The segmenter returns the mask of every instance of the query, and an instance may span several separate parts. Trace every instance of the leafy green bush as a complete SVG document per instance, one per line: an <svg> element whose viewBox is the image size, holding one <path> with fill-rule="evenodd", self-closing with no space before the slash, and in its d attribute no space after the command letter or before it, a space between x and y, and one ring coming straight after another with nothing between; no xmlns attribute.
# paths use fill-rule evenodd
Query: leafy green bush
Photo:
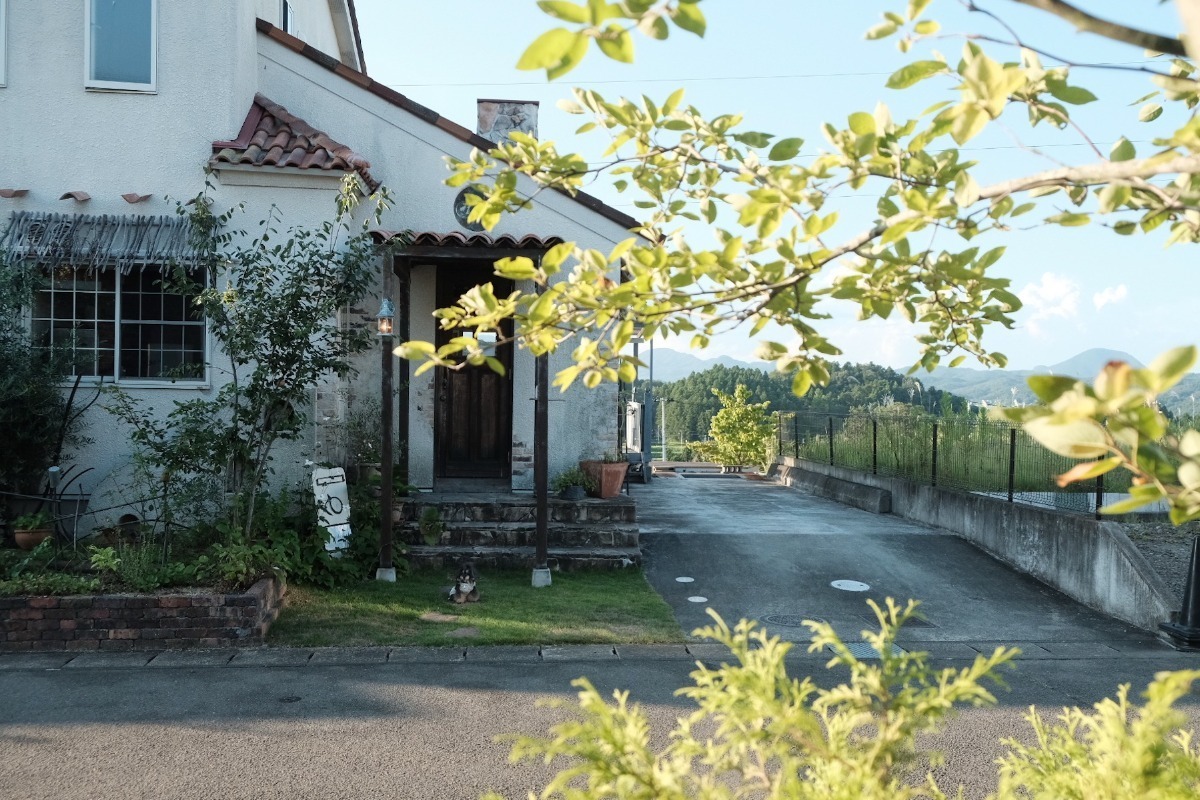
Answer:
<svg viewBox="0 0 1200 800"><path fill-rule="evenodd" d="M91 594L101 589L101 581L97 578L57 572L33 572L13 578L0 579L0 596L58 595Z"/></svg>
<svg viewBox="0 0 1200 800"><path fill-rule="evenodd" d="M713 612L716 623L695 633L728 646L735 661L714 670L702 665L692 675L695 683L676 692L697 702L697 710L680 720L664 746L652 748L649 720L638 706L628 704L628 692L616 691L608 703L585 678L577 680L580 717L552 727L550 738L516 737L512 759L565 759L568 764L538 796L545 798L620 798L624 800L767 798L782 800L897 800L946 797L929 771L941 757L922 746L957 704L983 705L996 701L983 682L999 682L997 671L1018 653L1003 647L961 669L931 670L927 654L892 647L903 624L914 616L917 604L911 600L903 609L889 598L884 609L872 602L881 630L863 634L879 660L860 662L827 623L806 622L813 633L809 652L833 651L829 666L848 669L848 681L828 689L788 676L783 659L792 646L743 620L732 630ZM1148 690L1149 703L1141 710L1129 707L1123 686L1117 700L1098 703L1095 715L1070 708L1052 728L1030 712L1039 743L1031 748L1012 742L1001 764L999 798L1195 798L1200 790L1200 755L1188 735L1177 730L1183 719L1171 706L1200 676L1200 671L1160 674Z"/></svg>

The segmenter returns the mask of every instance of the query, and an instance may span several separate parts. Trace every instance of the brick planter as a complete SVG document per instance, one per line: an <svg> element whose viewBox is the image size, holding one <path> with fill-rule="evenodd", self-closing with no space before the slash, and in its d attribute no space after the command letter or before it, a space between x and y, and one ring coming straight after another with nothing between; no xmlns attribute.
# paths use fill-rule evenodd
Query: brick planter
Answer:
<svg viewBox="0 0 1200 800"><path fill-rule="evenodd" d="M276 579L262 579L244 593L228 594L198 591L169 594L141 595L134 594L18 597L0 599L0 652L163 649L260 645L279 612L286 587Z"/></svg>

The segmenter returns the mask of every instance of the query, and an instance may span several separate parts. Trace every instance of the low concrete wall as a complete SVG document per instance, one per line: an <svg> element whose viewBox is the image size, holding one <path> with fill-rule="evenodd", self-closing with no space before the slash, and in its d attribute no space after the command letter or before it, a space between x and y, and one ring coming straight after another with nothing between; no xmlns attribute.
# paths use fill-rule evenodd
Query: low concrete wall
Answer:
<svg viewBox="0 0 1200 800"><path fill-rule="evenodd" d="M243 593L227 594L197 591L150 595L47 596L0 598L0 653L55 650L82 651L91 650L172 649L260 645L282 606L285 585L274 579L263 579Z"/></svg>
<svg viewBox="0 0 1200 800"><path fill-rule="evenodd" d="M817 493L823 482L814 476L826 476L860 486L863 498L883 489L890 493L892 514L950 531L970 541L997 558L1059 590L1087 606L1144 629L1156 632L1158 623L1167 621L1178 604L1165 584L1117 524L1007 502L951 490L914 484L902 479L880 476L784 456L771 470L783 483Z"/></svg>
<svg viewBox="0 0 1200 800"><path fill-rule="evenodd" d="M788 485L803 489L813 494L873 513L886 514L892 512L891 491L812 470L804 469L786 468L787 472L786 477L781 476Z"/></svg>

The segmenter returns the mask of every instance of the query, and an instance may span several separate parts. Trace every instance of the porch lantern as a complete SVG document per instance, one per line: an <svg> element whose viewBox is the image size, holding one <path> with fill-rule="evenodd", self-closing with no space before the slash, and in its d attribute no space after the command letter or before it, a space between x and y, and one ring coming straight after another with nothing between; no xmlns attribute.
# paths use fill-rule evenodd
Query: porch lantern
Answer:
<svg viewBox="0 0 1200 800"><path fill-rule="evenodd" d="M393 563L393 390L393 371L391 343L395 313L395 307L391 298L384 296L377 317L377 335L381 342L381 445L380 528L380 551L376 579L387 582L395 582L396 575Z"/></svg>
<svg viewBox="0 0 1200 800"><path fill-rule="evenodd" d="M382 338L391 338L393 334L393 325L395 314L395 308L393 302L390 298L383 298L377 317L377 335Z"/></svg>

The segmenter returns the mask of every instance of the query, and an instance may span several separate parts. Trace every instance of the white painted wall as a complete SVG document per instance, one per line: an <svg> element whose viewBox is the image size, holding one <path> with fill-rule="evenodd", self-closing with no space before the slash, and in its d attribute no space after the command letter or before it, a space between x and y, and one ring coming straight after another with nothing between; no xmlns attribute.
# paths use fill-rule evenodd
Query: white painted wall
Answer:
<svg viewBox="0 0 1200 800"><path fill-rule="evenodd" d="M455 189L444 186L444 155L466 156L471 148L462 141L342 79L255 31L254 19L271 0L227 0L203 3L162 0L159 7L158 84L156 93L95 92L83 89L84 0L8 0L7 86L0 87L0 187L29 189L28 197L0 201L0 226L16 210L97 214L174 214L175 203L200 193L212 141L235 138L257 90L372 161L372 173L389 187L396 201L380 227L445 232L459 229L452 212ZM551 473L616 446L614 388L592 392L576 389L564 396L553 389ZM288 226L314 226L332 217L337 175L323 188L230 185L217 179L212 194L217 210L246 203L242 226L251 225L275 205ZM534 210L503 221L496 233L556 235L597 248L625 237L622 228L564 197L547 193ZM89 412L87 434L97 440L75 460L94 469L81 487L88 492L111 470L129 459L128 432L98 407ZM432 485L434 395L430 376L413 379L410 420L411 476L417 485ZM519 352L514 367L514 449L532 446L532 358ZM225 378L215 369L204 386L125 387L165 414L175 401L211 396ZM413 301L424 314L411 322L414 338L433 339L433 271L419 266L413 275ZM380 355L374 350L361 358L361 374L348 389L362 396L378 396ZM281 453L277 465L282 479L307 457L320 457L317 430L303 442ZM93 196L88 203L57 200L62 193L79 189ZM148 202L130 206L119 196L126 191L154 195ZM354 317L373 317L378 301L372 297ZM316 14L326 0L303 0L297 5ZM569 352L555 355L551 371L567 365ZM514 488L531 487L530 475L515 475ZM336 408L326 385L322 408Z"/></svg>
<svg viewBox="0 0 1200 800"><path fill-rule="evenodd" d="M330 10L330 0L289 0L298 28L294 35L321 51L335 58L339 58L339 49L337 36ZM266 21L279 28L283 28L282 12L283 0L254 0L257 17Z"/></svg>
<svg viewBox="0 0 1200 800"><path fill-rule="evenodd" d="M372 174L391 190L396 202L381 224L384 229L447 232L461 230L453 214L453 201L459 189L444 186L446 156L466 157L472 148L461 140L349 82L332 80L329 72L272 41L261 40L261 92L307 119L372 162ZM578 387L563 395L552 388L550 469L552 476L585 457L617 449L616 389L611 386L593 391ZM591 212L569 198L543 192L534 209L503 219L493 234L556 236L591 247L604 247L629 235L619 225ZM410 419L410 481L427 488L433 484L433 373L412 379L412 413ZM526 352L517 352L513 363L513 455L533 447L533 360ZM413 339L433 340L433 268L424 268L413 274L412 295L414 317L410 326ZM513 488L532 489L532 473L520 474L514 469ZM571 363L569 349L552 357L551 374ZM366 366L359 379L377 381L377 372Z"/></svg>

